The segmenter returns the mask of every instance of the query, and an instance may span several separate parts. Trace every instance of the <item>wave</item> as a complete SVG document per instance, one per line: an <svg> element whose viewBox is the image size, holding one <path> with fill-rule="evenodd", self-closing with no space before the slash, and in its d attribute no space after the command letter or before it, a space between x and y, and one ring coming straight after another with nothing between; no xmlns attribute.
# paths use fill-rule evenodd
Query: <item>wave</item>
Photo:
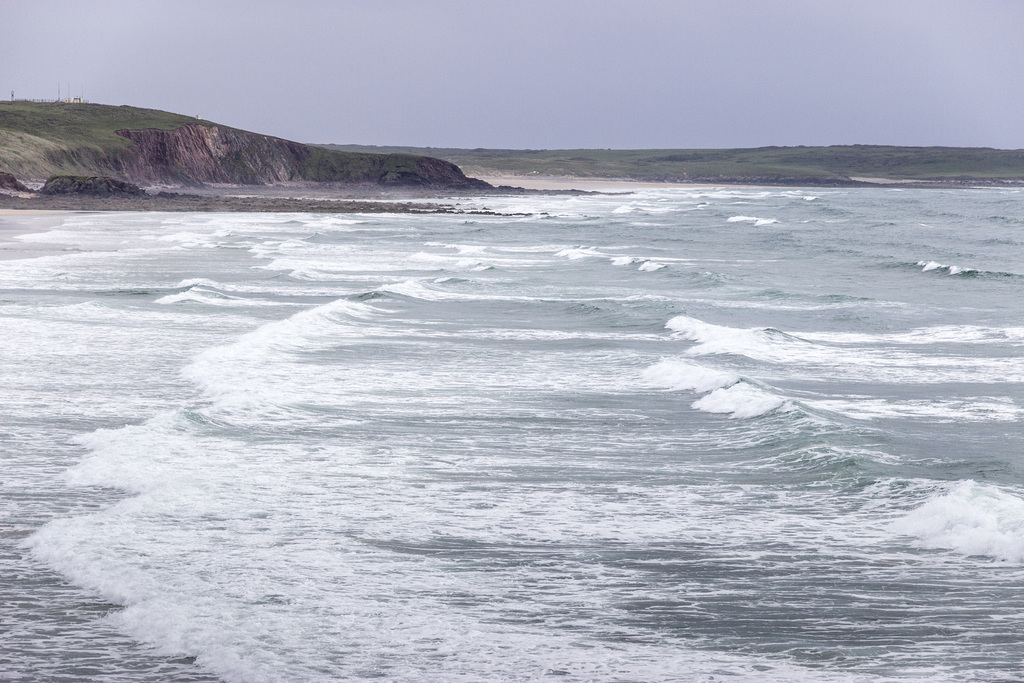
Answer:
<svg viewBox="0 0 1024 683"><path fill-rule="evenodd" d="M935 495L922 505L891 525L891 531L916 538L926 547L952 550L968 556L984 556L1007 562L1024 563L1024 498L997 487L969 480L958 483L942 493Z"/></svg>
<svg viewBox="0 0 1024 683"><path fill-rule="evenodd" d="M854 419L863 420L911 418L933 422L1015 422L1024 417L1024 408L1018 407L1012 399L1007 397L978 397L963 400L945 399L915 400L890 400L860 396L821 399L804 399L804 403L813 408L841 414Z"/></svg>
<svg viewBox="0 0 1024 683"><path fill-rule="evenodd" d="M428 301L463 300L474 300L486 297L470 296L447 292L429 287L418 280L412 279L398 283L385 284L374 291ZM434 283L443 283L444 279L436 278Z"/></svg>
<svg viewBox="0 0 1024 683"><path fill-rule="evenodd" d="M247 395L251 390L279 377L274 376L275 371L285 372L288 368L276 368L272 362L290 354L314 351L336 345L347 338L362 336L367 331L357 323L365 323L384 311L365 303L341 299L302 311L282 320L266 324L242 336L231 344L210 349L199 354L182 373L214 397L221 398L232 395L242 397L244 402L259 397Z"/></svg>
<svg viewBox="0 0 1024 683"><path fill-rule="evenodd" d="M757 361L785 366L789 377L804 377L819 380L825 377L872 381L923 383L930 384L952 382L1003 384L1024 381L1024 362L1017 353L979 355L968 350L954 353L901 347L899 335L847 335L836 333L789 334L773 328L736 328L711 324L685 315L670 319L666 325L677 338L697 342L685 351L690 356L715 355L738 355ZM1019 328L995 328L995 334L988 328L977 328L976 333L985 335L991 343L1019 345L1023 331ZM908 339L917 338L916 344L949 342L948 325L903 333ZM955 341L972 342L971 333Z"/></svg>
<svg viewBox="0 0 1024 683"><path fill-rule="evenodd" d="M979 272L975 269L952 265L944 264L934 261L920 261L916 264L922 267L922 272L928 272L934 270L945 270L951 275L969 275Z"/></svg>
<svg viewBox="0 0 1024 683"><path fill-rule="evenodd" d="M283 302L277 302L231 295L221 291L229 288L215 281L205 278L194 278L181 281L177 286L184 289L184 291L166 295L155 300L154 303L164 305L182 303L197 303L216 306L267 306L290 305Z"/></svg>
<svg viewBox="0 0 1024 683"><path fill-rule="evenodd" d="M740 215L738 216L733 216L727 219L727 222L748 222L753 223L755 227L770 225L778 222L777 219L755 217L751 216L744 216Z"/></svg>
<svg viewBox="0 0 1024 683"><path fill-rule="evenodd" d="M969 278L977 277L984 278L1019 278L1024 277L1019 273L1007 271L995 271L944 263L933 260L922 260L912 263L908 262L901 264L901 267L911 267L922 272Z"/></svg>
<svg viewBox="0 0 1024 683"><path fill-rule="evenodd" d="M732 374L694 364L676 360L663 360L644 370L642 377L647 383L673 390L707 394L692 403L690 407L705 412L719 414L727 414L734 419L752 418L767 414L791 403L785 399Z"/></svg>
<svg viewBox="0 0 1024 683"><path fill-rule="evenodd" d="M665 326L674 332L677 337L691 341L697 342L698 346L690 349L689 354L737 353L754 357L761 357L780 341L788 341L810 345L797 337L785 334L773 328L736 328L711 324L689 316L681 315L670 319Z"/></svg>
<svg viewBox="0 0 1024 683"><path fill-rule="evenodd" d="M567 258L570 260L577 260L585 258L608 256L600 252L594 247L566 247L557 252L555 256Z"/></svg>
<svg viewBox="0 0 1024 683"><path fill-rule="evenodd" d="M812 341L819 341L836 344L851 344L866 345L883 343L888 344L920 345L957 343L1024 344L1024 327L995 327L968 325L940 325L923 328L917 328L906 332L877 334L842 332L823 332L801 333L800 338Z"/></svg>
<svg viewBox="0 0 1024 683"><path fill-rule="evenodd" d="M638 270L646 272L651 272L659 270L667 267L667 265L662 263L646 260L639 266Z"/></svg>
<svg viewBox="0 0 1024 683"><path fill-rule="evenodd" d="M673 390L684 390L702 393L729 386L740 380L738 376L690 363L674 360L663 360L645 369L642 374L642 378L649 383Z"/></svg>
<svg viewBox="0 0 1024 683"><path fill-rule="evenodd" d="M728 414L730 418L737 419L749 418L761 416L791 404L786 400L747 383L741 381L729 387L716 389L693 403L690 407L709 413Z"/></svg>

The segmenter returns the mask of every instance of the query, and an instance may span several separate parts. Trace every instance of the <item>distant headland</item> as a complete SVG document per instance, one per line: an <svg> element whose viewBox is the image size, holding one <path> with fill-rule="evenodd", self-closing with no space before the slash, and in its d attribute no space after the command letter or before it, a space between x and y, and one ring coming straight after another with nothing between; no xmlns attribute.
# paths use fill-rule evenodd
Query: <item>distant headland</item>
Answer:
<svg viewBox="0 0 1024 683"><path fill-rule="evenodd" d="M586 180L611 179L641 182L730 185L871 187L892 185L908 187L1024 186L1024 150L1004 150L987 148L913 147L867 145L772 147L725 149L648 149L638 150L572 149L550 150L473 149L418 147L383 147L359 145L325 145L329 150L358 152L424 154L450 161L470 175L514 183L534 177Z"/></svg>

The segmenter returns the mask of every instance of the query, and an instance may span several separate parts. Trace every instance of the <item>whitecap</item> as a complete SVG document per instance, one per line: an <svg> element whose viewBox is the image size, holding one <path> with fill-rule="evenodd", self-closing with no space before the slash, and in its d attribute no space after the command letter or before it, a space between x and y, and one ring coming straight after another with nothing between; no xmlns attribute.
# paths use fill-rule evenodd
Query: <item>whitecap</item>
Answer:
<svg viewBox="0 0 1024 683"><path fill-rule="evenodd" d="M728 414L730 418L741 419L762 416L789 403L781 398L752 385L743 382L739 382L731 386L715 389L705 396L695 401L690 407L709 413Z"/></svg>
<svg viewBox="0 0 1024 683"><path fill-rule="evenodd" d="M560 257L564 257L570 260L576 260L591 257L604 256L593 247L568 247L558 251L555 255Z"/></svg>
<svg viewBox="0 0 1024 683"><path fill-rule="evenodd" d="M674 390L685 390L703 393L726 387L738 381L737 376L717 370L686 362L665 359L649 367L643 371L642 376L644 380L651 384Z"/></svg>
<svg viewBox="0 0 1024 683"><path fill-rule="evenodd" d="M968 480L957 483L945 491L934 496L922 505L891 525L891 530L897 533L915 537L926 547L946 549L972 556L985 556L1008 562L1024 563L1024 498L997 487Z"/></svg>
<svg viewBox="0 0 1024 683"><path fill-rule="evenodd" d="M638 270L648 272L652 272L667 267L666 264L654 262L655 261L644 261L639 267Z"/></svg>
<svg viewBox="0 0 1024 683"><path fill-rule="evenodd" d="M972 273L976 273L977 269L941 263L936 261L931 260L929 261L920 261L916 264L922 267L922 272L927 272L935 270L945 270L951 275L958 275Z"/></svg>
<svg viewBox="0 0 1024 683"><path fill-rule="evenodd" d="M738 216L733 216L727 219L727 222L748 222L753 223L755 227L773 224L778 222L776 219L756 217L752 216L744 216L740 215Z"/></svg>
<svg viewBox="0 0 1024 683"><path fill-rule="evenodd" d="M740 353L754 357L761 357L770 345L764 329L754 328L736 328L711 324L689 316L681 315L669 320L666 327L674 332L677 337L695 342L699 344L687 351L694 355L720 353Z"/></svg>

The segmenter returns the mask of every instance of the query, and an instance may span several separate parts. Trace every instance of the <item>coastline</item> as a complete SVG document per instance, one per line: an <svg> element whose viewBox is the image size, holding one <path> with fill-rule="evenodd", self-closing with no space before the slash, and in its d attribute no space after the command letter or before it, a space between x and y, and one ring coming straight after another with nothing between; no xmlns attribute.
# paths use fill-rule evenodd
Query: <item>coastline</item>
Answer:
<svg viewBox="0 0 1024 683"><path fill-rule="evenodd" d="M639 181L619 178L582 178L570 176L514 175L488 176L482 175L477 178L498 187L507 186L539 191L568 191L575 190L593 192L628 192L645 189L667 188L717 187L721 185L707 183L686 183Z"/></svg>

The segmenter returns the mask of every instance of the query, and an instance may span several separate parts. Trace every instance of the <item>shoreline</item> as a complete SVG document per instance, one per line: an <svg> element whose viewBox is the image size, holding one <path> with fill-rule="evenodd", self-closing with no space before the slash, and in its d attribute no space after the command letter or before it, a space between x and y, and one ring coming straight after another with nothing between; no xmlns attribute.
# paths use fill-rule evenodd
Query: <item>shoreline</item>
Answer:
<svg viewBox="0 0 1024 683"><path fill-rule="evenodd" d="M63 252L61 247L39 242L28 242L17 239L19 236L46 232L62 225L67 217L77 213L73 211L57 210L13 210L0 208L0 261L23 259L50 255Z"/></svg>
<svg viewBox="0 0 1024 683"><path fill-rule="evenodd" d="M141 197L70 195L0 196L0 211L10 216L14 212L24 215L92 211L201 212L348 213L460 214L475 215L504 215L486 208L476 209L464 209L449 201L445 203L421 201L427 199L450 200L452 195L419 196L420 201L401 201L396 197L351 199L274 196L259 193L256 187L257 193L241 195L211 194L207 195L162 193Z"/></svg>

